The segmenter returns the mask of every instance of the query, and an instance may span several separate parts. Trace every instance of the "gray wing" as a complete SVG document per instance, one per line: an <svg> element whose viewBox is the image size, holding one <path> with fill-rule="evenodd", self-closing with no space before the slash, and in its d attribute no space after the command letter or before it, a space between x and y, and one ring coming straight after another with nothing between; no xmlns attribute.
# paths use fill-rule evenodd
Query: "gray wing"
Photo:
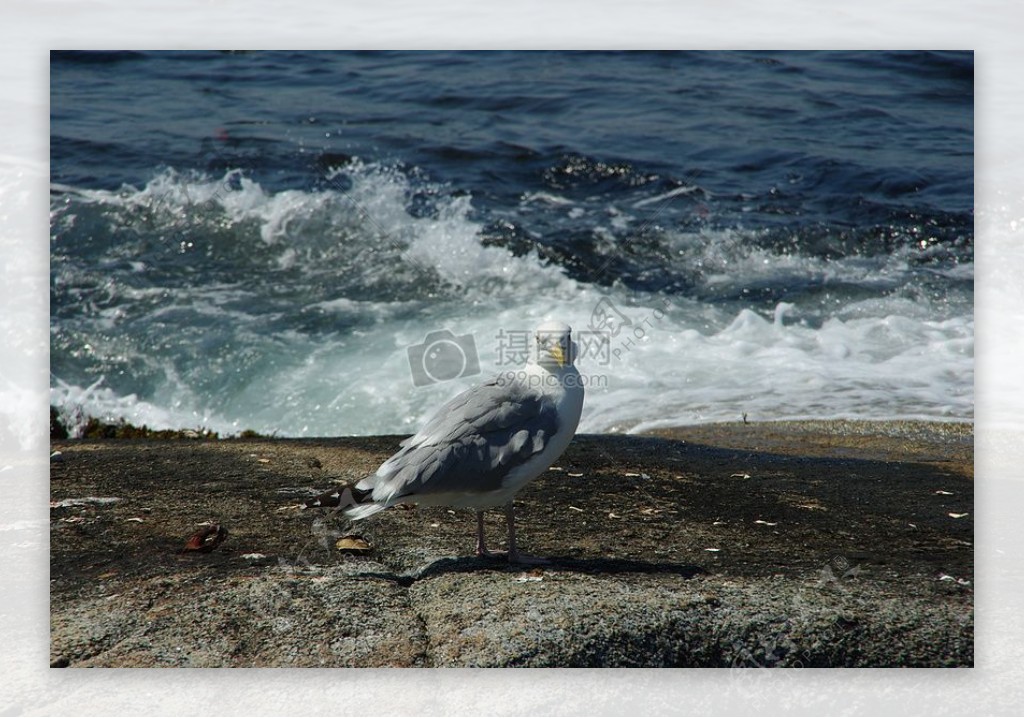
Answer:
<svg viewBox="0 0 1024 718"><path fill-rule="evenodd" d="M507 474L541 451L558 428L559 420L554 403L539 392L520 385L512 385L491 381L468 390L444 405L419 433L404 442L401 450L381 465L375 476L370 477L374 490L373 499L378 502L417 494L459 492L486 492L500 489Z"/></svg>

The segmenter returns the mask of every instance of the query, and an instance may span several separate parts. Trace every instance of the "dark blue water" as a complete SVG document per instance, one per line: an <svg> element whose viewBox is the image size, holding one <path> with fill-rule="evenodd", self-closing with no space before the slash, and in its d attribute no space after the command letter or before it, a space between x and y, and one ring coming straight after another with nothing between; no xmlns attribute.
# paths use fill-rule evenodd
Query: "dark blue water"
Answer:
<svg viewBox="0 0 1024 718"><path fill-rule="evenodd" d="M823 403L801 393L807 377L783 381L761 416L868 415L969 418L973 410L973 227L973 55L960 52L663 52L657 53L469 52L144 53L54 53L51 58L52 358L54 400L169 422L191 417L220 426L250 424L287 433L365 433L352 413L364 401L336 394L331 410L311 410L313 393L333 391L327 377L342 364L364 365L358 338L371 336L392 361L393 372L364 377L378 396L408 372L399 359L420 325L460 325L480 335L487 324L543 315L546 306L572 313L572 296L582 297L581 322L603 296L627 319L667 304L672 352L625 361L616 374L632 377L594 397L602 417L583 426L607 430L649 421L683 422L731 416L763 394L742 370L721 369L721 396L678 375L678 394L644 412L633 400L666 395L664 375L691 330L700 334L686 352L729 339L734 349L751 340L768 355L744 358L760 372L776 369L777 350L794 342L836 401ZM950 352L949 363L924 385L878 406L919 354L936 355L935 341ZM434 394L380 405L367 430L400 429ZM751 320L747 314L807 336L732 337ZM314 346L334 349L305 384L291 380ZM285 382L291 408L261 407L259 389ZM840 336L838 323L851 332L888 333L868 357L857 353L864 340ZM892 316L913 324L892 329Z"/></svg>

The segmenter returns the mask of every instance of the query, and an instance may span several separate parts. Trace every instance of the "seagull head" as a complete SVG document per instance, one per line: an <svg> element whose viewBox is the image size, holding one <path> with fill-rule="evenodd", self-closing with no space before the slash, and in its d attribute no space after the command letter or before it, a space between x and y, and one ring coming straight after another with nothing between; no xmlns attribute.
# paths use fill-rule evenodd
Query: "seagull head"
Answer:
<svg viewBox="0 0 1024 718"><path fill-rule="evenodd" d="M560 368L572 365L576 357L577 349L576 343L572 341L570 326L561 321L546 321L536 328L534 332L533 352L531 358L534 363L551 368Z"/></svg>

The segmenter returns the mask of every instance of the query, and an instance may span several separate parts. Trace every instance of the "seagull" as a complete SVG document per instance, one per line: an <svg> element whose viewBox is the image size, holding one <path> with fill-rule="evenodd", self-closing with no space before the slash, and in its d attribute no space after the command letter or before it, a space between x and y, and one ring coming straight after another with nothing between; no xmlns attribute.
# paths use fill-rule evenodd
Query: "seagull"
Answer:
<svg viewBox="0 0 1024 718"><path fill-rule="evenodd" d="M360 520L399 503L415 503L425 505L475 509L477 529L476 555L492 559L502 554L488 550L484 536L483 511L503 505L509 534L507 556L509 563L544 563L548 560L520 553L516 543L513 497L527 484L549 468L564 452L576 432L584 401L583 379L574 365L577 347L568 324L548 320L535 329L528 362L521 370L502 373L491 380L468 389L443 405L418 433L402 442L400 450L381 464L375 473L358 482L339 507L349 519Z"/></svg>

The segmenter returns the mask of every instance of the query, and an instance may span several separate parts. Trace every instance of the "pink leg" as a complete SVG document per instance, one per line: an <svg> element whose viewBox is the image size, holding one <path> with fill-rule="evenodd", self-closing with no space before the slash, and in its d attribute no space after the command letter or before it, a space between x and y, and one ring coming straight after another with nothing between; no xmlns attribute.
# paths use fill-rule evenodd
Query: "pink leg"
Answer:
<svg viewBox="0 0 1024 718"><path fill-rule="evenodd" d="M486 543L484 535L483 511L476 511L477 527L477 538L476 553L477 557L492 558L500 557L500 554L489 551L486 547Z"/></svg>
<svg viewBox="0 0 1024 718"><path fill-rule="evenodd" d="M521 553L517 550L516 542L514 511L513 503L509 502L505 507L508 532L508 540L509 546L508 557L510 563L529 564L547 564L552 562L548 559Z"/></svg>

